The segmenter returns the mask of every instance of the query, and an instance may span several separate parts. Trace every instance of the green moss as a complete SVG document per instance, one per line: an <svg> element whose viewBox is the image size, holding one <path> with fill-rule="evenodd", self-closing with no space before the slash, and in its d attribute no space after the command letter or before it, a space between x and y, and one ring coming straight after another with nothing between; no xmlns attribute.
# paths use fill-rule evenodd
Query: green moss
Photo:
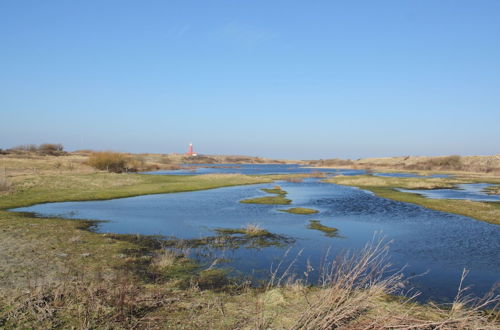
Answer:
<svg viewBox="0 0 500 330"><path fill-rule="evenodd" d="M321 223L319 220L310 220L310 223L307 228L322 231L326 236L330 237L334 237L338 231L338 229L336 228L326 226L322 224Z"/></svg>
<svg viewBox="0 0 500 330"><path fill-rule="evenodd" d="M261 197L249 199L241 200L240 203L263 204L284 205L286 205L291 204L291 200L288 199L281 196L273 196L271 197Z"/></svg>
<svg viewBox="0 0 500 330"><path fill-rule="evenodd" d="M284 209L279 211L286 212L296 214L300 214L305 215L319 213L319 211L313 209L298 207L294 207L296 208Z"/></svg>

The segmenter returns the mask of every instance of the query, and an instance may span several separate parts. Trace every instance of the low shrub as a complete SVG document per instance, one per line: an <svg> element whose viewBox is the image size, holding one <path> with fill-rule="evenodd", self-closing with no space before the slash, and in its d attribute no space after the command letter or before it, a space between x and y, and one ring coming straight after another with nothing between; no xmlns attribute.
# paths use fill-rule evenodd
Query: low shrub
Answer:
<svg viewBox="0 0 500 330"><path fill-rule="evenodd" d="M39 154L46 155L59 155L63 153L63 149L64 149L62 144L58 144L44 143L39 146L37 151L38 151Z"/></svg>
<svg viewBox="0 0 500 330"><path fill-rule="evenodd" d="M107 152L95 152L90 155L87 164L97 169L115 173L121 173L127 170L127 158L124 154L113 152L105 151Z"/></svg>

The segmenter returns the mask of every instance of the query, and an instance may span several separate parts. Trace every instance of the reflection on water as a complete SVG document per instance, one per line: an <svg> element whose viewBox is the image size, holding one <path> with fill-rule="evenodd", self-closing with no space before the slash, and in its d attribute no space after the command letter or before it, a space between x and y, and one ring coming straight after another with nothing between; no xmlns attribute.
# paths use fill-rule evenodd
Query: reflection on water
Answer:
<svg viewBox="0 0 500 330"><path fill-rule="evenodd" d="M98 224L98 232L153 234L190 239L214 236L216 228L240 228L250 223L254 223L281 237L292 238L281 244L265 246L251 244L237 245L229 249L211 249L208 253L205 246L193 251L212 254L229 259L226 265L234 269L236 273L265 277L272 264L283 258L287 249L291 248L285 263L290 262L303 250L292 270L298 274L303 274L308 260L317 269L328 249L334 255L345 249L359 248L372 239L375 231L383 231L384 235L394 240L391 249L391 259L396 270L408 264L404 272L408 275L420 274L429 270L429 275L413 279L411 284L423 292L421 299L450 299L454 296L463 267L471 270L467 283L474 283L474 293L485 293L498 278L500 267L498 252L500 248L500 227L464 217L431 210L415 205L384 199L359 189L331 184L311 179L300 183L278 182L287 192L293 206L317 209L320 213L308 216L278 212L283 206L273 205L241 204L240 200L252 197L266 195L259 189L272 187L272 184L231 187L200 191L142 196L104 201L72 202L42 204L15 210L33 212L45 216L107 220ZM313 218L326 226L338 228L338 235L331 237L318 230L308 229Z"/></svg>
<svg viewBox="0 0 500 330"><path fill-rule="evenodd" d="M500 195L491 195L486 193L484 190L492 184L478 183L480 184L460 184L454 189L443 189L421 190L397 189L402 192L413 193L419 194L424 196L428 198L439 199L451 199L470 200L475 201L496 202L500 202Z"/></svg>

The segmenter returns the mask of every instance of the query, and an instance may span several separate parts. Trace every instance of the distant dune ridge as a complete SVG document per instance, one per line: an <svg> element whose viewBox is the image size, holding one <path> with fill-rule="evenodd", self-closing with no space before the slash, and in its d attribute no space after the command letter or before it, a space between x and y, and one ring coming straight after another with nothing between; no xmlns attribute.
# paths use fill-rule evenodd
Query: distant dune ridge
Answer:
<svg viewBox="0 0 500 330"><path fill-rule="evenodd" d="M461 156L457 155L447 156L437 156L433 157L425 156L404 156L385 158L366 158L355 160L331 159L307 161L309 165L320 167L343 167L352 168L375 169L413 170L434 171L460 171L469 172L488 173L497 175L500 174L500 154L488 156Z"/></svg>
<svg viewBox="0 0 500 330"><path fill-rule="evenodd" d="M299 164L304 166L361 169L375 169L414 171L457 171L481 173L500 175L500 154L485 156L461 156L457 155L445 156L402 156L382 158L364 158L355 160L335 158L314 160L297 160L275 159L254 156L234 155L205 155L201 154L194 156L173 153L165 154L143 153L139 154L127 153L118 153L109 151L99 152L88 150L81 150L70 152L64 152L62 144L44 144L40 145L26 145L4 150L0 149L0 158L4 163L4 167L10 167L9 164L15 162L15 169L19 170L19 160L24 159L29 159L33 166L29 168L36 168L37 161L43 161L43 167L47 167L47 160L52 159L54 163L52 169L62 170L68 162L70 168L77 167L82 169L81 165L92 165L92 160L97 157L120 158L121 162L117 172L124 172L147 171L165 169L177 169L184 164L191 164L195 166L201 164ZM107 168L116 169L113 165Z"/></svg>

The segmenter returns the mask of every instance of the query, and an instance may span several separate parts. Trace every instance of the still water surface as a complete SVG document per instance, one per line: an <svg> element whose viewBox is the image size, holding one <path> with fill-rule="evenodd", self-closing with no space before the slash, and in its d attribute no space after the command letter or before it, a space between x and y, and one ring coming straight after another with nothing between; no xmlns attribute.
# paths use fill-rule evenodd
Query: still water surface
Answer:
<svg viewBox="0 0 500 330"><path fill-rule="evenodd" d="M300 183L278 182L293 202L291 206L247 204L238 203L243 199L265 195L260 188L270 188L274 184L265 184L231 187L191 192L152 195L101 201L51 203L16 209L20 211L34 212L41 216L58 216L63 218L106 220L98 225L99 232L152 234L185 238L198 238L214 234L215 228L238 228L253 222L272 232L293 239L288 245L259 248L242 247L224 251L210 251L229 260L224 266L233 269L235 274L251 275L257 278L265 278L272 264L278 263L290 248L285 264L291 261L302 251L292 269L298 274L303 274L308 260L317 269L327 251L334 255L346 249L358 249L373 238L374 233L382 231L384 236L393 241L390 252L394 270L406 266L404 273L409 276L429 272L425 275L412 279L410 284L422 292L420 299L449 300L454 296L463 267L471 270L466 284L473 284L473 293L484 294L500 277L500 231L499 227L462 216L431 210L415 205L384 199L356 188L323 183L315 179L310 179ZM306 228L311 219L320 220L322 224L339 229L338 237L329 237L319 231ZM312 215L299 215L280 212L283 208L300 206L317 209L321 213Z"/></svg>

